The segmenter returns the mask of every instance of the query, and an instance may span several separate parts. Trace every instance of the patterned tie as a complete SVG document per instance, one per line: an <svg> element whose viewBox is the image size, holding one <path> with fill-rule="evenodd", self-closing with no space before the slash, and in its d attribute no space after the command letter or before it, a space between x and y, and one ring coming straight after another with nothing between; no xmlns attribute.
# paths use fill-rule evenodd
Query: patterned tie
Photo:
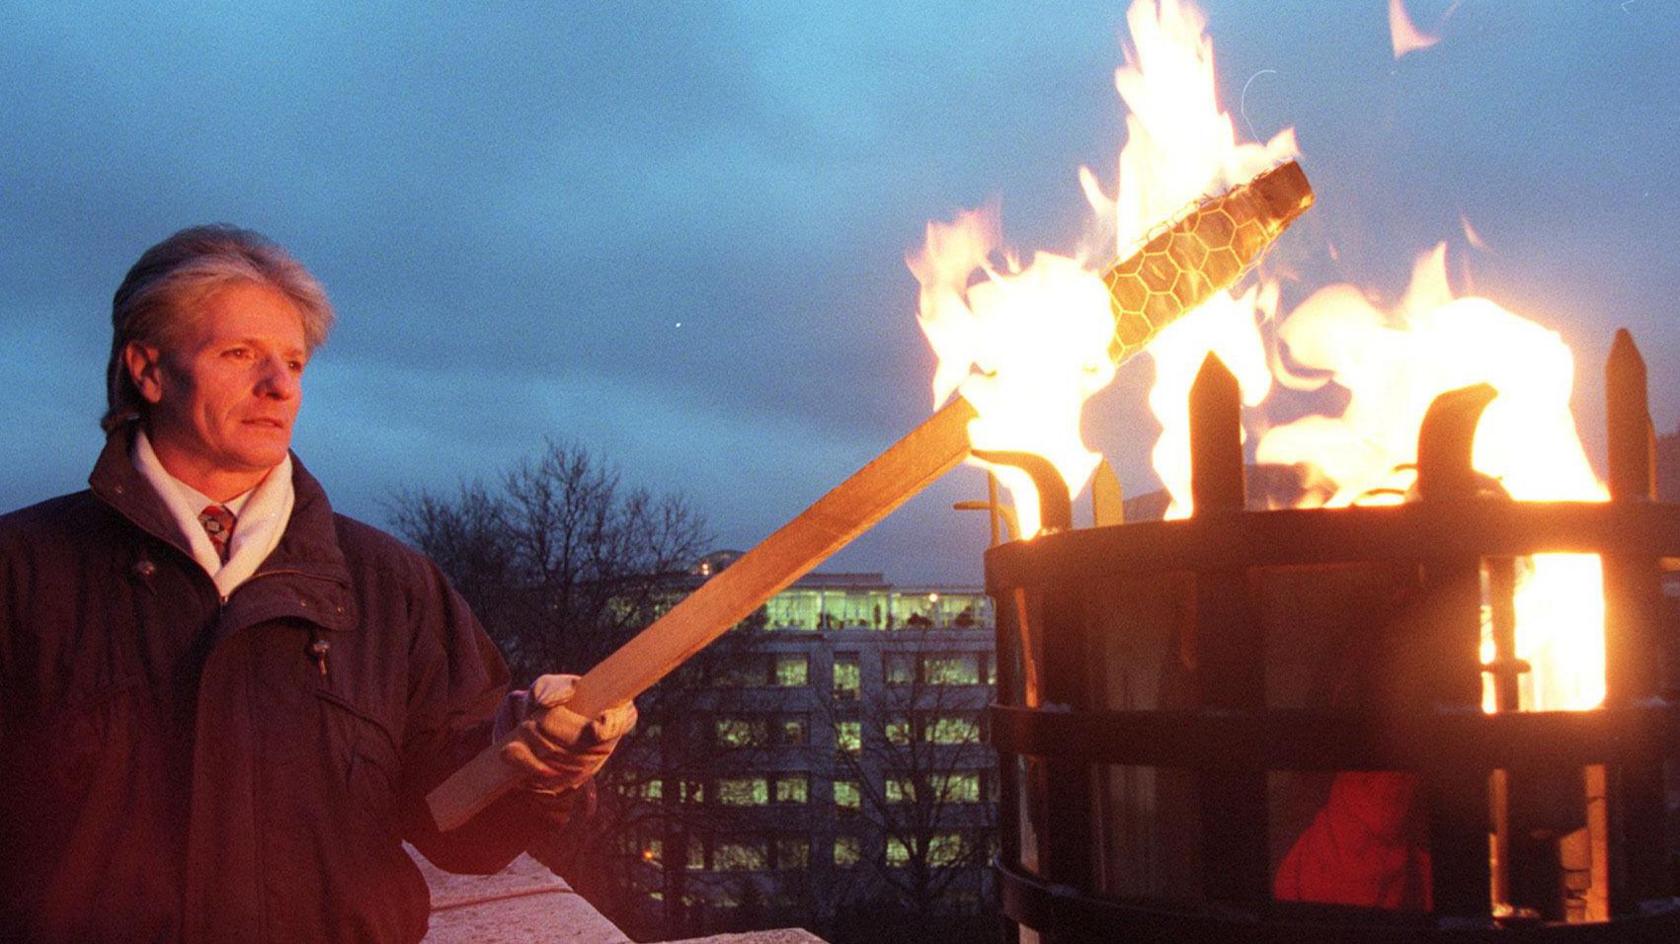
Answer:
<svg viewBox="0 0 1680 944"><path fill-rule="evenodd" d="M235 517L229 509L219 504L213 504L203 509L198 519L223 563L227 562L229 555L229 544L235 524Z"/></svg>

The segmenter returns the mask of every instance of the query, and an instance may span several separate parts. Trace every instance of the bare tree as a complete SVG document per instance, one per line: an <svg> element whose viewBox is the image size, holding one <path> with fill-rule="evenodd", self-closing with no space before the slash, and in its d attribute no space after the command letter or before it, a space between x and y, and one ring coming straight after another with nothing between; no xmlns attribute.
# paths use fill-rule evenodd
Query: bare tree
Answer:
<svg viewBox="0 0 1680 944"><path fill-rule="evenodd" d="M523 460L502 475L495 491L480 482L464 483L456 495L447 497L425 492L399 494L392 516L397 530L437 562L498 643L518 683L524 684L543 672L587 670L652 619L662 604L671 574L683 572L704 550L708 539L704 523L680 495L654 496L644 489L623 487L619 471L582 447L551 442L537 456Z"/></svg>
<svg viewBox="0 0 1680 944"><path fill-rule="evenodd" d="M836 777L856 786L859 811L875 833L860 850L864 873L853 884L833 931L837 940L850 937L844 912L862 912L865 937L876 934L896 917L907 928L953 927L952 918L983 918L975 927L989 926L979 895L991 857L996 825L995 759L983 742L982 719L990 688L950 673L949 654L925 651L885 653L887 660L902 659L902 668L886 670L891 681L877 698L852 701L828 697L822 704L837 730ZM961 940L975 932L966 924L952 932Z"/></svg>
<svg viewBox="0 0 1680 944"><path fill-rule="evenodd" d="M398 496L392 512L396 529L435 560L496 640L520 685L547 671L585 672L699 583L687 573L708 546L705 525L681 497L625 488L618 471L583 448L550 442L542 452L513 466L492 486L465 482L453 496L414 491ZM685 936L692 923L684 902L707 897L685 890L712 877L688 872L689 847L735 828L739 812L700 796L721 778L754 765L747 751L718 751L713 744L712 710L706 689L689 678L657 687L636 699L642 721L624 739L597 783L587 824L532 852L622 927L658 937ZM705 653L679 672L704 678L717 653ZM648 910L654 892L666 902L663 908ZM739 640L729 650L736 656L745 649Z"/></svg>

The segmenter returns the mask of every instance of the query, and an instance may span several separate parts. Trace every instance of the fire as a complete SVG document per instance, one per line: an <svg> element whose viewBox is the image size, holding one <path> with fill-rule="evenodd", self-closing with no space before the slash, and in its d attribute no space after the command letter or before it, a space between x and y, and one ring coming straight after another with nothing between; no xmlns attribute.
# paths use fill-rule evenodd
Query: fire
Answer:
<svg viewBox="0 0 1680 944"><path fill-rule="evenodd" d="M1272 379L1256 318L1274 312L1279 295L1275 283L1268 283L1235 297L1220 296L1164 330L1148 351L1155 364L1156 378L1148 397L1150 409L1163 428L1151 453L1152 464L1172 499L1164 517L1170 520L1188 517L1194 508L1190 497L1189 392L1197 373L1209 352L1214 353L1236 375L1245 406L1257 408L1271 391Z"/></svg>
<svg viewBox="0 0 1680 944"><path fill-rule="evenodd" d="M1558 335L1482 297L1454 297L1447 283L1444 243L1418 258L1408 293L1392 311L1380 311L1355 287L1339 284L1320 289L1291 313L1278 328L1278 337L1296 363L1319 373L1315 378L1300 377L1280 368L1279 381L1297 389L1337 383L1350 397L1340 417L1312 416L1268 430L1259 443L1256 456L1261 463L1308 463L1324 475L1329 506L1398 500L1411 481L1418 427L1432 399L1444 391L1483 382L1499 391L1479 423L1472 464L1516 500L1607 500L1581 445L1569 407L1574 367L1570 350ZM1523 680L1522 705L1531 710L1592 708L1603 700L1603 612L1598 559L1591 555L1536 555L1519 578L1515 602L1518 618L1516 655L1536 666ZM1484 642L1484 656L1491 656L1491 642Z"/></svg>
<svg viewBox="0 0 1680 944"><path fill-rule="evenodd" d="M1397 60L1412 52L1432 47L1440 41L1440 37L1424 33L1416 27L1406 11L1402 0L1389 0L1388 13L1393 57Z"/></svg>
<svg viewBox="0 0 1680 944"><path fill-rule="evenodd" d="M1127 142L1119 157L1117 191L1109 196L1090 168L1079 168L1079 181L1090 208L1085 249L1069 255L1039 251L1024 268L1012 254L993 263L1002 245L995 211L964 213L951 223L929 223L925 245L907 261L921 286L918 319L939 360L933 384L935 406L958 392L980 411L969 432L975 448L1036 452L1050 459L1076 493L1101 459L1084 444L1078 425L1084 401L1113 380L1114 366L1107 356L1114 325L1101 273L1116 257L1124 258L1147 241L1151 231L1207 193L1225 190L1298 153L1291 129L1264 145L1237 142L1231 118L1218 108L1212 52L1200 14L1187 4L1136 2L1126 16L1134 43L1114 81L1126 109ZM1156 359L1175 355L1198 362L1214 348L1252 369L1243 371L1245 397L1258 404L1269 384L1260 337L1254 327L1256 306L1276 293L1252 290L1236 295L1219 295L1167 328L1150 349ZM1036 494L1029 479L1010 468L994 470L1013 495L1023 537L1038 531ZM1246 324L1251 337L1234 342L1232 329ZM1183 411L1182 396L1174 406L1162 398L1160 411Z"/></svg>
<svg viewBox="0 0 1680 944"><path fill-rule="evenodd" d="M936 406L958 389L980 414L968 427L973 448L1037 452L1049 459L1068 482L1081 487L1102 458L1085 447L1078 427L1084 401L1111 381L1115 370L1106 353L1114 330L1106 288L1096 272L1070 257L1040 252L1025 270L1010 262L1000 271L988 261L997 246L995 221L988 213L970 213L949 224L929 223L925 250L909 262L921 284L920 323L941 361L933 383ZM1003 466L996 473L1013 495L1023 537L1039 531L1037 493L1026 474ZM977 271L985 277L970 287L970 279Z"/></svg>
<svg viewBox="0 0 1680 944"><path fill-rule="evenodd" d="M1485 381L1499 392L1479 423L1474 467L1516 500L1602 500L1607 496L1583 452L1570 411L1573 358L1559 335L1482 297L1455 297L1447 282L1444 243L1419 258L1406 296L1386 311L1371 302L1367 292L1346 284L1320 288L1288 314L1279 318L1280 287L1269 279L1219 295L1162 330L1148 348L1156 373L1149 404L1163 428L1152 454L1156 471L1173 500L1167 517L1190 515L1187 394L1202 359L1212 351L1238 376L1246 406L1258 417L1274 385L1311 390L1334 382L1349 395L1340 416L1314 415L1268 429L1259 417L1250 424L1258 462L1307 466L1316 477L1313 502L1330 506L1403 500L1411 479L1419 423L1432 398L1449 389ZM1217 102L1212 46L1199 11L1178 0L1137 0L1126 14L1132 42L1114 78L1128 129L1111 195L1090 168L1079 168L1079 181L1090 209L1083 250L1068 254L1037 251L1025 266L1003 246L996 210L966 212L950 223L929 223L925 244L908 261L921 286L918 320L940 360L933 384L935 405L958 393L978 409L969 437L976 448L1036 452L1050 459L1077 494L1100 459L1081 439L1082 403L1112 380L1116 370L1104 354L1113 328L1099 271L1116 256L1124 257L1201 195L1231 187L1298 153L1292 128L1263 144L1237 141L1232 121ZM1602 607L1596 557L1541 554L1519 567L1517 656L1536 666L1522 681L1521 704L1529 710L1594 707L1604 697ZM1037 501L1030 482L1010 468L996 470L1011 491L1025 537L1037 532ZM1396 0L1389 6L1396 56L1431 45ZM1467 219L1460 222L1470 243L1482 245ZM1270 351L1260 329L1265 325L1276 335Z"/></svg>
<svg viewBox="0 0 1680 944"><path fill-rule="evenodd" d="M1395 469L1414 460L1417 429L1430 402L1442 391L1485 381L1500 391L1479 425L1474 462L1479 471L1498 480L1511 497L1523 500L1592 499L1605 497L1579 442L1568 405L1573 383L1573 357L1560 336L1481 297L1454 298L1447 283L1444 243L1418 258L1409 291L1392 311L1379 311L1358 289L1341 283L1318 290L1280 323L1278 337L1294 362L1320 376L1302 377L1279 364L1278 381L1296 389L1313 389L1333 381L1351 394L1347 407L1339 417L1312 416L1269 430L1258 447L1259 462L1281 464L1310 463L1323 471L1336 488L1326 505L1345 506L1377 489L1404 489L1409 483Z"/></svg>

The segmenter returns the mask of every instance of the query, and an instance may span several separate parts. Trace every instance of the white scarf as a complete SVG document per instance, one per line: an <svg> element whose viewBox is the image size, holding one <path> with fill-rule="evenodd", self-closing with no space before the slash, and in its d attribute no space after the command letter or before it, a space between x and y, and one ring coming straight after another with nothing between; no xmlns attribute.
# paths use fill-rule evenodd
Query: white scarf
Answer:
<svg viewBox="0 0 1680 944"><path fill-rule="evenodd" d="M173 516L197 563L211 576L223 600L250 577L280 542L293 509L295 498L292 481L292 463L289 453L253 490L229 502L217 503L174 477L162 466L143 428L136 435L132 458L137 469L153 488ZM212 504L225 504L235 513L237 519L229 547L228 561L223 563L198 517L205 507Z"/></svg>

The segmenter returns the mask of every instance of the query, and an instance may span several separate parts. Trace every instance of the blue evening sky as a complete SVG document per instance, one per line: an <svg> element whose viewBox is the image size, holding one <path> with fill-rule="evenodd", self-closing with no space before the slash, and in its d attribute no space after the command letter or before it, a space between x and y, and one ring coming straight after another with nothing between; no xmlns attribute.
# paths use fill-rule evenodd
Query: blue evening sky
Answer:
<svg viewBox="0 0 1680 944"><path fill-rule="evenodd" d="M110 293L143 248L181 226L218 219L260 229L289 247L325 281L341 325L310 369L296 448L343 511L383 524L394 491L492 475L551 436L587 445L654 490L683 489L709 518L722 546L749 547L927 415L932 359L913 321L916 285L903 261L927 222L997 199L1008 244L1021 250L1073 248L1084 212L1074 172L1088 163L1110 184L1123 126L1111 76L1121 59L1121 3L659 3L648 1L415 4L0 4L0 384L12 393L0 429L10 446L0 505L8 508L81 487L98 446ZM1577 352L1576 416L1602 469L1602 363L1616 326L1631 328L1651 365L1654 419L1664 433L1680 422L1680 200L1674 179L1680 134L1680 6L1670 0L1472 1L1411 0L1413 18L1443 41L1395 62L1383 2L1207 2L1224 104L1260 138L1293 124L1320 202L1277 250L1320 281L1348 278L1390 301L1404 290L1414 255L1445 238L1480 292L1559 331ZM984 490L980 472L960 469L839 556L829 569L880 570L899 583L979 580L985 522L949 506ZM1142 404L1152 368L1140 358L1086 412L1088 438L1109 452L1130 495L1156 488L1147 457L1156 432ZM1466 247L1461 214L1481 232L1487 252Z"/></svg>

